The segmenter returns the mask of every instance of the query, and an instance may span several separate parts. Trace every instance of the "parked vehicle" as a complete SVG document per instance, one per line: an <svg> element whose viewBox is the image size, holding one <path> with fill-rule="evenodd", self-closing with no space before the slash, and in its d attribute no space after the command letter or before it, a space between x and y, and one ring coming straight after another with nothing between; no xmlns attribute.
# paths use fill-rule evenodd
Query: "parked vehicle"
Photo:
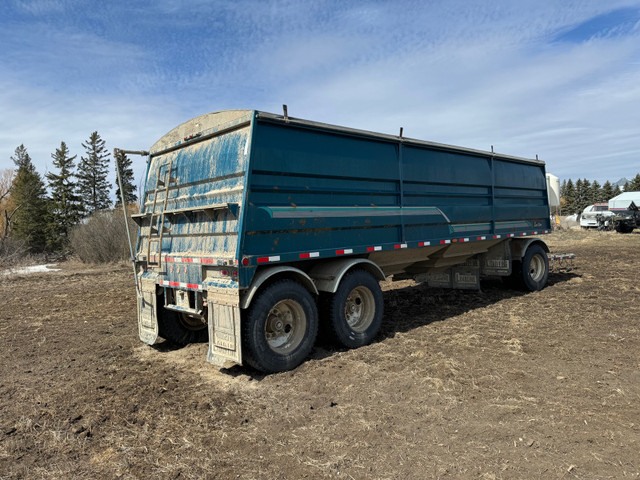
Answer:
<svg viewBox="0 0 640 480"><path fill-rule="evenodd" d="M378 282L392 275L394 279L414 278L437 287L477 289L483 276L504 276L528 291L540 290L546 284L549 267L546 244L533 235L550 233L550 220L544 162L337 126L252 110L231 110L203 115L174 128L150 148L142 212L134 217L140 228L134 262L138 295L138 323L140 340L152 345L161 337L178 344L209 340L208 360L217 365L246 363L266 373L296 368L310 353L319 328L325 329L337 344L350 348L369 344L380 329L383 313L383 296Z"/></svg>
<svg viewBox="0 0 640 480"><path fill-rule="evenodd" d="M640 192L629 191L631 192L625 192L609 200L609 209L614 212L613 223L615 230L619 233L630 233L636 228L640 228L640 213L637 206L640 205Z"/></svg>
<svg viewBox="0 0 640 480"><path fill-rule="evenodd" d="M587 206L583 211L580 218L580 226L585 229L592 228L596 228L602 230L609 230L612 226L612 220L615 214L609 210L608 203L604 202L605 203L597 203Z"/></svg>
<svg viewBox="0 0 640 480"><path fill-rule="evenodd" d="M613 226L618 233L631 233L636 228L640 228L640 211L633 201L626 210L621 211L617 211L613 219Z"/></svg>

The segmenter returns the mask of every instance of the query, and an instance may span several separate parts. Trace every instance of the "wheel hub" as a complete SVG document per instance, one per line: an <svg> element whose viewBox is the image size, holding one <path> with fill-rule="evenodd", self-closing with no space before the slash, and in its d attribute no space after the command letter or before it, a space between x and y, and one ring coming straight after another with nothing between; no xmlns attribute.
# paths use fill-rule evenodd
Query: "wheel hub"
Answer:
<svg viewBox="0 0 640 480"><path fill-rule="evenodd" d="M361 333L365 331L371 324L375 315L375 301L372 292L367 288L363 286L358 286L351 291L346 299L345 308L345 318L348 325L353 331Z"/></svg>
<svg viewBox="0 0 640 480"><path fill-rule="evenodd" d="M278 302L270 311L265 324L265 338L269 347L274 351L281 354L288 354L297 348L303 340L306 329L306 318L301 305L294 300L289 299Z"/></svg>

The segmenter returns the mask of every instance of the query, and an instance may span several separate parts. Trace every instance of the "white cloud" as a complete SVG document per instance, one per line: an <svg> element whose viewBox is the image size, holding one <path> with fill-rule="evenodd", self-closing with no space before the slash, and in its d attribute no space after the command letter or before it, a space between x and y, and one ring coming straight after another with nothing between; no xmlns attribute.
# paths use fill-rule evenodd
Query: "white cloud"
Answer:
<svg viewBox="0 0 640 480"><path fill-rule="evenodd" d="M407 136L483 149L494 145L498 152L530 157L537 155L548 163L548 170L562 177L585 177L602 181L636 174L640 168L639 155L640 54L637 48L640 31L582 42L555 41L561 35L606 12L638 3L629 1L525 1L377 2L357 3L333 2L194 1L186 3L164 0L151 9L136 3L111 2L89 12L84 2L44 1L14 3L22 15L34 15L36 22L0 20L0 40L6 45L0 56L0 167L11 166L9 158L16 146L23 142L42 171L62 139L74 153L82 154L81 144L94 129L113 147L147 148L175 125L201 113L229 108L254 108L280 112L282 103L288 103L290 115L395 134L402 125Z"/></svg>

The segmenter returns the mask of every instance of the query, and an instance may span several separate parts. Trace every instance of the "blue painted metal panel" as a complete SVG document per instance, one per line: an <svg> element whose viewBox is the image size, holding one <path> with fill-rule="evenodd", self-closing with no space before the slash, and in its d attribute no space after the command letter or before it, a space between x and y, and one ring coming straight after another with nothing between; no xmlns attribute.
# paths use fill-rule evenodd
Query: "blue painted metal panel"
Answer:
<svg viewBox="0 0 640 480"><path fill-rule="evenodd" d="M163 281L202 286L204 280L201 265L214 259L213 266L219 261L232 264L237 257L240 210L244 199L250 128L248 125L241 128L190 143L151 157L145 189L143 214L148 214L142 221L138 244L138 255L156 257L160 254L164 260ZM161 248L151 230L155 228L158 232L164 227ZM153 242L149 249L149 237ZM163 182L169 181L168 188ZM177 258L177 263L171 260Z"/></svg>
<svg viewBox="0 0 640 480"><path fill-rule="evenodd" d="M167 211L181 211L166 217L164 226L170 228L163 236L161 253L168 256L232 260L239 263L238 281L241 289L249 285L257 266L263 263L286 262L351 254L364 255L374 251L500 238L512 235L528 235L550 229L544 163L517 158L301 121L287 121L274 115L243 111L235 122L248 118L240 126L182 144L178 142L164 152L152 155L147 177L144 212L151 212L156 194L156 213L164 202L164 190L155 188L159 175L162 179L169 167L174 180L168 190ZM165 281L201 284L217 280L202 278L202 267L174 265L166 271ZM138 249L139 255L148 251L149 225L143 222ZM237 209L221 208L206 212L203 208L228 204L237 205Z"/></svg>
<svg viewBox="0 0 640 480"><path fill-rule="evenodd" d="M473 152L452 147L422 145L414 142L324 128L314 125L291 124L258 118L253 135L243 256L279 256L280 261L295 259L295 252L354 249L353 253L366 252L369 245L394 244L427 240L442 241L460 236L488 236L498 234L522 234L523 230L544 230L550 227L543 162L528 162L483 152Z"/></svg>

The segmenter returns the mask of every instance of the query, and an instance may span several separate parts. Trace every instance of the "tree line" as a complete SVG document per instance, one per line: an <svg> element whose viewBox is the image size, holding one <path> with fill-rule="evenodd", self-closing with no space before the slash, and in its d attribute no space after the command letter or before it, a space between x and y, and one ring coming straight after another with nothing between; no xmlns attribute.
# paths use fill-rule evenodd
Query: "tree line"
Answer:
<svg viewBox="0 0 640 480"><path fill-rule="evenodd" d="M613 186L608 180L602 186L595 180L592 182L586 179L579 179L574 182L570 179L563 181L560 188L561 204L560 208L562 213L568 215L581 213L586 207L595 203L605 202L625 191L640 191L640 172L630 181L626 182L622 188L618 185Z"/></svg>
<svg viewBox="0 0 640 480"><path fill-rule="evenodd" d="M65 251L69 248L69 237L71 229L95 213L109 209L114 206L110 196L112 185L109 180L110 156L100 135L95 130L82 145L85 151L76 165L77 154L72 156L65 142L51 154L53 161L53 171L46 173L44 178L38 173L24 144L19 145L11 157L16 169L0 172L0 257L9 244L31 253L49 253ZM132 161L124 153L117 151L115 167L120 168L125 204L135 204L138 200L134 183ZM120 206L120 189L117 187L115 207Z"/></svg>

